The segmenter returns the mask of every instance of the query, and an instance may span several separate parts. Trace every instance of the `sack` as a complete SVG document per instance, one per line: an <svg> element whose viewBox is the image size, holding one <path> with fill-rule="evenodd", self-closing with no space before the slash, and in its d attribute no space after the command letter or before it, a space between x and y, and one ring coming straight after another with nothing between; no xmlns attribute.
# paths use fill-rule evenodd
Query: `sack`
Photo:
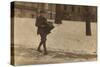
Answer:
<svg viewBox="0 0 100 67"><path fill-rule="evenodd" d="M50 33L53 28L54 30L54 26L53 23L49 21L48 23L47 21L47 29L46 27L47 33Z"/></svg>
<svg viewBox="0 0 100 67"><path fill-rule="evenodd" d="M49 21L48 23L47 21L48 27L51 31L54 27L53 23Z"/></svg>

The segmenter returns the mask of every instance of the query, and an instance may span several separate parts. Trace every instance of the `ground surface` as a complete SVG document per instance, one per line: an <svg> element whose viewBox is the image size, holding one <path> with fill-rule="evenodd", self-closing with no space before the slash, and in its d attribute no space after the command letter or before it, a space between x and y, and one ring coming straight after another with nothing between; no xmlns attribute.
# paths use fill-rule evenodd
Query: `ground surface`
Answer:
<svg viewBox="0 0 100 67"><path fill-rule="evenodd" d="M96 43L96 23L91 23L92 32L92 36L86 36L85 33L85 24L84 22L74 21L63 21L63 24L59 25L56 25L55 23L55 28L53 29L51 34L48 35L47 42L48 55L43 56L43 52L41 53L37 52L36 49L38 46L40 39L40 37L36 34L37 28L35 26L35 19L29 18L15 18L15 20L14 25L15 23L14 30L14 36L15 48L14 46L15 50L15 64L17 65L32 64L36 64L53 63L69 62L82 61L89 61L96 60L96 46L97 48Z"/></svg>

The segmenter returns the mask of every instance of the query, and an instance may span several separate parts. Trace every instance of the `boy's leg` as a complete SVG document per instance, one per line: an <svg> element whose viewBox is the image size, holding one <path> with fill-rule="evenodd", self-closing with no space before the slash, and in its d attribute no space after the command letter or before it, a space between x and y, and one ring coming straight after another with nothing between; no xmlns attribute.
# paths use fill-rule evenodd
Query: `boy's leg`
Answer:
<svg viewBox="0 0 100 67"><path fill-rule="evenodd" d="M43 37L43 44L44 50L44 54L47 54L46 44L46 40L47 34L44 34Z"/></svg>
<svg viewBox="0 0 100 67"><path fill-rule="evenodd" d="M37 50L40 52L42 51L40 49L43 44L44 52L45 56L47 53L46 44L46 40L47 34L43 33L44 34L40 34L41 40L41 41L39 45Z"/></svg>
<svg viewBox="0 0 100 67"><path fill-rule="evenodd" d="M42 34L40 34L41 40L37 49L39 52L42 52L41 49L40 49L43 43L42 38L43 40Z"/></svg>
<svg viewBox="0 0 100 67"><path fill-rule="evenodd" d="M40 52L42 52L40 48L41 48L42 44L42 40L39 45L37 50Z"/></svg>
<svg viewBox="0 0 100 67"><path fill-rule="evenodd" d="M43 44L44 50L44 55L48 54L47 53L46 44L46 40Z"/></svg>

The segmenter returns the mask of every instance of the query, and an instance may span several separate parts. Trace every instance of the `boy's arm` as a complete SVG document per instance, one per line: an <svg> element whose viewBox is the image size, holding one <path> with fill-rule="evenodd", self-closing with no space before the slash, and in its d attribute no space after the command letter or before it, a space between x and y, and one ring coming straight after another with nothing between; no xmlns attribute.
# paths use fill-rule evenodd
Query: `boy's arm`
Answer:
<svg viewBox="0 0 100 67"><path fill-rule="evenodd" d="M35 26L38 26L38 16L36 19Z"/></svg>

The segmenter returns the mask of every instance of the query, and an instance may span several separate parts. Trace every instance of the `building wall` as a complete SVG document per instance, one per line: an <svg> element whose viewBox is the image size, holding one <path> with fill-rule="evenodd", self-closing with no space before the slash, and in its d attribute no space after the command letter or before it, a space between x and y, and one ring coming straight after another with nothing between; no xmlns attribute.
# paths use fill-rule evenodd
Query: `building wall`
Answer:
<svg viewBox="0 0 100 67"><path fill-rule="evenodd" d="M55 19L56 11L55 12L56 6L55 4L40 3L36 3L26 2L15 2L15 17L25 17L32 18L36 18L36 16L37 16L39 11L42 10L43 10L47 11L48 15L47 14L47 18L51 19ZM76 20L83 21L84 13L85 10L84 9L85 7L84 6L80 6L76 5L77 6L73 5L62 5L65 6L61 8L64 8L63 15L63 19L66 20ZM91 12L92 16L91 20L92 18L92 21L97 21L96 17L97 19L97 7L92 7L94 6L90 7Z"/></svg>

